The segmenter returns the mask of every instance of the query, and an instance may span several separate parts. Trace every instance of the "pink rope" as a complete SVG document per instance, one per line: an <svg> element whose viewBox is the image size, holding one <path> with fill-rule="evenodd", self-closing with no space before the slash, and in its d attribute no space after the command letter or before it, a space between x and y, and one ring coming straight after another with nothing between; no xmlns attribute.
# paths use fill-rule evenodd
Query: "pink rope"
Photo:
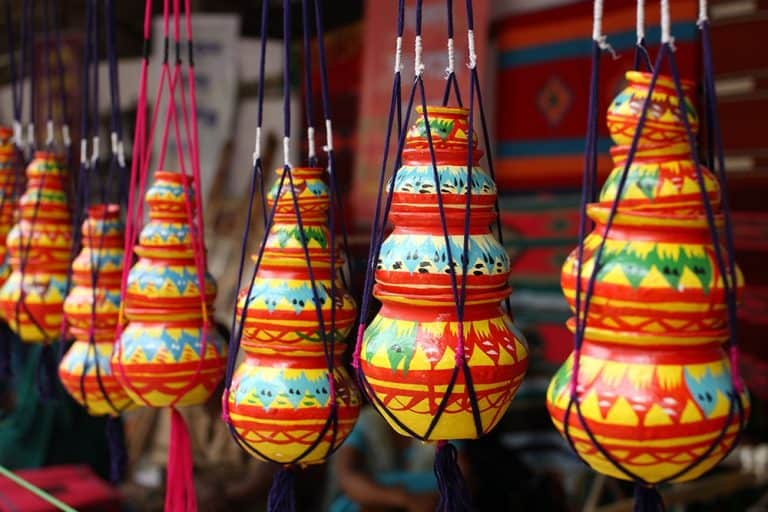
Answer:
<svg viewBox="0 0 768 512"><path fill-rule="evenodd" d="M362 350L362 341L364 336L364 332L366 327L365 323L361 323L358 327L358 330L356 340L355 349L353 352L353 359L352 364L355 369L360 369L360 353Z"/></svg>

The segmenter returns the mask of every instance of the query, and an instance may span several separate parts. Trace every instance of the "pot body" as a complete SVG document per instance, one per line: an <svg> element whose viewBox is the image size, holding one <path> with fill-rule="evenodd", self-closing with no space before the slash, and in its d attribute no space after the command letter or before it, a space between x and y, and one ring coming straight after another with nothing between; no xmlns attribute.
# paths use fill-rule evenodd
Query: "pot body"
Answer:
<svg viewBox="0 0 768 512"><path fill-rule="evenodd" d="M642 133L638 143L642 146L652 144L687 143L687 135L682 119L679 99L672 78L661 75L657 80L651 99ZM613 101L607 110L607 123L611 137L616 144L629 146L632 142L645 100L648 96L651 74L637 71L629 71L625 74L628 85ZM693 83L689 81L682 81L687 115L693 134L698 130L699 120L695 108L689 98L693 88Z"/></svg>
<svg viewBox="0 0 768 512"><path fill-rule="evenodd" d="M701 192L696 165L691 158L690 147L686 144L640 146L632 159L622 191L620 207L624 210L655 212L667 215L704 215ZM619 183L626 164L629 150L629 146L614 146L611 150L614 166L601 191L599 198L600 204L609 206L617 199ZM714 212L720 209L720 189L717 177L707 167L699 166L703 182Z"/></svg>
<svg viewBox="0 0 768 512"><path fill-rule="evenodd" d="M630 86L615 99L608 111L609 131L617 146L611 149L616 167L603 187L599 202L588 205L587 213L596 225L583 242L583 253L578 248L566 260L561 275L562 291L575 313L577 284L581 288L580 309L583 330L579 347L552 378L547 395L548 410L557 430L569 439L579 456L596 471L613 477L653 484L694 479L715 466L733 447L749 413L749 398L733 375L729 356L723 346L729 339L727 287L733 289L733 301L740 297L744 284L740 270L728 258L725 248L714 244L723 239L719 180L706 168L695 169L679 103L671 78L661 76L650 100L647 126L642 133L621 194L617 187L627 163L628 151L648 90L649 74L627 73ZM699 121L689 99L685 99L689 122L695 133ZM736 273L731 283L730 272L721 272L716 252L721 252L726 270L733 264ZM585 304L587 288L597 267L589 304ZM713 214L711 227L704 200L708 201ZM572 332L577 332L575 317L567 323ZM608 229L611 209L616 213Z"/></svg>
<svg viewBox="0 0 768 512"><path fill-rule="evenodd" d="M731 369L725 352L718 341L692 346L675 346L657 347L651 350L643 346L614 345L587 340L582 347L577 393L583 417L589 429L605 451L625 468L651 484L666 480L685 481L696 478L716 465L732 448L740 430L736 400L732 392ZM609 462L587 434L573 406L568 419L569 434L579 455L598 472L624 480L629 477ZM550 384L547 394L547 405L556 428L562 433L570 395L573 361L572 355L558 371ZM741 397L746 422L750 401L746 394ZM707 451L712 443L716 443L712 451Z"/></svg>
<svg viewBox="0 0 768 512"><path fill-rule="evenodd" d="M509 256L493 234L490 226L496 223L496 184L478 165L482 152L478 149L477 135L470 127L468 109L427 106L430 132L428 136L422 108L418 108L416 121L407 134L401 167L391 185L392 201L389 219L395 228L382 243L375 274L374 295L383 305L365 331L359 356L363 382L373 403L397 432L429 441L476 438L492 430L506 411L521 382L527 366L528 352L525 340L499 305L510 292L507 284L510 268ZM457 295L463 291L465 302L461 324L457 310ZM469 385L470 378L475 390L476 407L471 403Z"/></svg>
<svg viewBox="0 0 768 512"><path fill-rule="evenodd" d="M9 262L12 270L10 275L0 290L0 310L12 329L26 342L39 343L51 341L58 336L61 325L63 304L67 291L67 272L69 265L71 238L71 223L66 194L66 171L60 158L52 153L37 152L27 168L27 187L19 202L19 220L6 237Z"/></svg>
<svg viewBox="0 0 768 512"><path fill-rule="evenodd" d="M283 186L274 185L268 195L268 204L275 212L272 226L264 241L263 255L253 281L243 289L237 303L238 325L243 325L241 345L246 355L234 374L231 386L224 395L230 424L238 434L237 440L247 452L258 459L287 464L321 464L349 435L359 414L360 396L340 360L346 338L356 318L356 304L340 280L339 269L345 260L342 251L332 244L327 218L330 198L324 180L324 170L319 168L292 168L294 198L288 176L282 177L283 169L277 171ZM326 351L336 354L330 362L326 359ZM335 409L338 422L335 427L331 420Z"/></svg>
<svg viewBox="0 0 768 512"><path fill-rule="evenodd" d="M119 316L121 275L123 268L123 241L124 233L119 204L92 206L82 228L83 248L72 264L72 287L64 303L64 313L69 327L69 331L76 341L70 348L59 366L59 374L63 385L69 394L93 415L116 415L133 403L112 373L110 363Z"/></svg>
<svg viewBox="0 0 768 512"><path fill-rule="evenodd" d="M216 290L215 283L206 270L202 268L204 292L201 297L198 263L193 246L193 234L197 227L188 221L190 213L194 214L192 186L188 177L174 172L156 171L154 182L147 192L146 199L149 206L149 223L143 228L135 251L139 259L129 272L124 308L128 324L123 329L112 359L113 372L135 403L152 407L184 406L205 403L223 376L227 350L210 322Z"/></svg>
<svg viewBox="0 0 768 512"><path fill-rule="evenodd" d="M356 307L353 299L336 276L332 284L330 273L326 270L319 270L314 273L316 290L321 302L323 325L319 325L312 287L312 283L306 270L274 267L270 268L262 267L254 280L248 303L241 344L244 350L249 351L262 345L275 343L296 348L307 346L311 349L321 347L324 338L330 341L332 314L335 325L334 339L339 343L344 342L356 319ZM241 293L238 303L238 314L242 315L248 289Z"/></svg>
<svg viewBox="0 0 768 512"><path fill-rule="evenodd" d="M374 403L395 430L404 435L409 435L399 424L404 425L413 432L430 440L471 439L478 437L465 377L462 371L458 371L454 387L447 389L457 363L458 327L455 304L451 295L424 297L403 297L377 289L376 297L382 302L382 308L365 332L360 354L361 366L371 392L375 397ZM466 305L463 325L465 356L475 390L480 417L481 435L489 432L500 420L520 385L528 364L528 351L526 343L499 304L507 290L471 298ZM429 428L443 399L447 395L445 410L430 433Z"/></svg>
<svg viewBox="0 0 768 512"><path fill-rule="evenodd" d="M141 321L131 321L122 333L119 346L115 349L112 359L112 371L132 400L138 404L153 407L185 406L205 403L223 377L226 352L224 344L216 331L212 327L205 330L199 320L191 322L165 321L161 322Z"/></svg>
<svg viewBox="0 0 768 512"><path fill-rule="evenodd" d="M62 384L69 394L93 416L108 415L116 415L134 405L134 403L114 375L110 364L113 348L113 341L101 342L96 342L92 345L87 341L76 340L71 346L60 363L58 373Z"/></svg>
<svg viewBox="0 0 768 512"><path fill-rule="evenodd" d="M21 164L19 160L15 146L12 141L12 129L0 126L0 288L4 284L11 272L11 268L9 264L6 242L7 236L14 223L14 213L17 207L17 200L15 196L16 182L20 177Z"/></svg>
<svg viewBox="0 0 768 512"><path fill-rule="evenodd" d="M361 401L359 393L340 360L336 359L332 375L328 370L325 358L321 355L299 355L288 346L281 347L272 345L273 349L265 353L250 351L235 373L228 396L230 420L239 435L245 442L238 441L244 449L254 457L264 460L260 454L266 455L270 460L285 464L299 461L303 464L321 463L342 444L353 428L358 415ZM335 438L330 424L332 400L329 381L332 377L335 390L335 400L338 423Z"/></svg>
<svg viewBox="0 0 768 512"><path fill-rule="evenodd" d="M450 267L454 267L459 287L464 279L461 259L464 252L464 213L446 214L450 248L447 248L440 218L435 215L412 214L400 212L390 214L390 218L395 224L394 230L382 243L377 264L376 281L387 290L415 294L451 293L453 288ZM467 290L481 292L506 286L510 268L509 255L492 233L489 226L494 217L492 212L471 213L469 235L467 243L468 266L466 280Z"/></svg>
<svg viewBox="0 0 768 512"><path fill-rule="evenodd" d="M662 216L620 212L616 216L605 243L590 303L588 325L597 328L634 331L658 336L677 333L704 333L724 328L727 321L727 310L723 277L719 272L709 230L703 217L679 217L674 220ZM585 238L581 274L581 290L584 295L593 271L597 251L605 236L605 220L607 216L607 207L592 205L588 211L597 224L595 230ZM572 309L575 308L578 250L574 250L563 265L561 280L563 291ZM743 276L738 272L738 293L743 289ZM725 256L725 247L720 248Z"/></svg>

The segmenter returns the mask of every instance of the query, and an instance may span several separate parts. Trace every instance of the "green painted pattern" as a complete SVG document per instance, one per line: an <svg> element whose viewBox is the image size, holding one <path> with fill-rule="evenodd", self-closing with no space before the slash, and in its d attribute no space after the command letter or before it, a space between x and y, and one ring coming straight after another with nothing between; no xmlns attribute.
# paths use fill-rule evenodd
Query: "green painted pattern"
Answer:
<svg viewBox="0 0 768 512"><path fill-rule="evenodd" d="M391 368L394 373L402 364L402 373L406 375L416 350L416 344L417 322L394 320L377 316L364 333L365 356L366 360L371 361L376 353L385 348Z"/></svg>
<svg viewBox="0 0 768 512"><path fill-rule="evenodd" d="M290 245L290 242L294 242L301 247L302 245L301 235L298 226L293 226L286 227L277 225L274 228L273 234L280 248ZM324 229L312 226L305 226L303 230L308 245L311 245L314 240L320 247L324 249L328 248L328 243L326 231Z"/></svg>
<svg viewBox="0 0 768 512"><path fill-rule="evenodd" d="M433 137L436 136L445 141L453 130L454 124L454 120L440 117L430 117L429 122L430 132ZM414 128L415 136L426 138L427 136L423 115L420 115L415 124Z"/></svg>
<svg viewBox="0 0 768 512"><path fill-rule="evenodd" d="M706 254L696 255L680 246L676 252L670 251L660 251L658 244L644 256L640 254L629 244L623 244L619 250L612 249L606 244L597 277L601 282L608 273L618 266L633 288L638 288L643 280L654 266L672 288L678 289L681 277L686 268L696 276L700 283L704 293L708 293L713 276L713 269L711 261Z"/></svg>
<svg viewBox="0 0 768 512"><path fill-rule="evenodd" d="M650 200L655 199L657 190L659 183L660 167L657 163L656 165L633 165L629 168L624 186L622 190L621 199L625 198L629 192L633 187L640 190L645 197ZM619 184L624 168L622 167L613 170L607 179L601 191L600 200L605 201L616 198Z"/></svg>

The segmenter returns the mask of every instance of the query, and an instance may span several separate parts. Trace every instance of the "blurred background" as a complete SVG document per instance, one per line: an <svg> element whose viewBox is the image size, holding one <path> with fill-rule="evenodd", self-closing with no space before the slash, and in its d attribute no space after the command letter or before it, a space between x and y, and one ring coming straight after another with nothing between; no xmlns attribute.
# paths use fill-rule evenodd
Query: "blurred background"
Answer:
<svg viewBox="0 0 768 512"><path fill-rule="evenodd" d="M512 256L513 314L532 347L532 365L512 408L491 437L465 447L480 510L631 511L630 486L594 475L574 457L551 425L545 407L545 385L571 350L573 339L563 324L570 313L559 287L560 265L576 244L590 65L591 2L562 0L474 0L483 101L489 118L505 245ZM737 257L748 283L739 318L743 370L754 401L750 427L742 445L720 469L696 483L675 487L666 498L671 511L768 511L764 473L768 463L766 401L768 397L768 345L763 342L768 321L768 201L768 143L764 126L768 116L768 0L722 0L711 2L712 42L735 228ZM199 123L210 272L218 279L217 318L222 325L230 324L245 211L256 121L261 3L230 0L193 0ZM396 2L380 0L335 0L325 2L326 46L337 163L350 228L353 276L359 294L382 156L393 59ZM191 424L200 510L260 510L275 468L249 460L231 440L221 420L216 399L207 407L185 411ZM161 510L168 420L153 410L138 410L125 415L131 474L120 490L98 488L103 496L77 510ZM0 463L16 470L50 464L83 463L92 468L85 473L48 474L40 485L68 487L106 473L106 448L76 418L56 416L26 426L37 432L26 439L35 457L12 456L0 446ZM129 156L136 109L142 42L143 1L116 1L121 113ZM264 131L265 170L281 165L283 63L281 1L271 1L268 29ZM604 29L618 56L602 59L600 112L625 84L623 73L632 66L635 38L634 1L608 1ZM65 0L60 17L69 112L78 112L85 8L79 0ZM428 97L442 98L445 65L446 15L443 1L424 0L424 40ZM675 0L671 6L678 61L683 77L700 84L702 75L696 0ZM300 475L301 510L326 510L323 499L337 475L326 467L311 467ZM293 16L295 40L291 82L294 140L302 140L304 121L300 15ZM464 2L455 2L458 82L467 94ZM0 119L6 123L12 119L7 50L0 57ZM604 178L610 169L608 132L601 118L599 172ZM652 52L658 47L658 5L648 6L648 40ZM413 27L406 25L405 87L411 82ZM315 100L316 126L322 127L318 70L315 65L311 92ZM105 127L109 119L109 90L104 87L99 101ZM26 398L17 393L2 409L8 414ZM21 2L12 2L13 25L18 32ZM37 38L32 52L37 62L47 57ZM0 510L8 510L1 499L8 487L0 476ZM156 36L152 51L154 60L163 52ZM43 76L35 83L40 95L47 84ZM36 9L35 26L42 27L42 10ZM107 63L103 60L100 73L107 84ZM74 140L78 140L77 122L71 122ZM70 491L84 500L90 491ZM260 236L251 236L254 251ZM297 143L296 156L306 150Z"/></svg>

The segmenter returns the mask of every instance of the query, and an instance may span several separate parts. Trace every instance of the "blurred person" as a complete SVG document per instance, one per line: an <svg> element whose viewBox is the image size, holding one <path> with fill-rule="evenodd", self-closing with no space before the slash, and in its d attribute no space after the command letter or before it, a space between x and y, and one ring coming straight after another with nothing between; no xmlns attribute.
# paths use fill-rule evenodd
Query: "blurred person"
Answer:
<svg viewBox="0 0 768 512"><path fill-rule="evenodd" d="M393 430L382 416L373 407L367 406L362 409L356 426L345 442L331 460L331 464L327 494L328 512L431 512L435 510L438 498L437 483L434 473L435 445L400 435ZM462 450L459 450L459 464L464 475L469 475L467 460Z"/></svg>

